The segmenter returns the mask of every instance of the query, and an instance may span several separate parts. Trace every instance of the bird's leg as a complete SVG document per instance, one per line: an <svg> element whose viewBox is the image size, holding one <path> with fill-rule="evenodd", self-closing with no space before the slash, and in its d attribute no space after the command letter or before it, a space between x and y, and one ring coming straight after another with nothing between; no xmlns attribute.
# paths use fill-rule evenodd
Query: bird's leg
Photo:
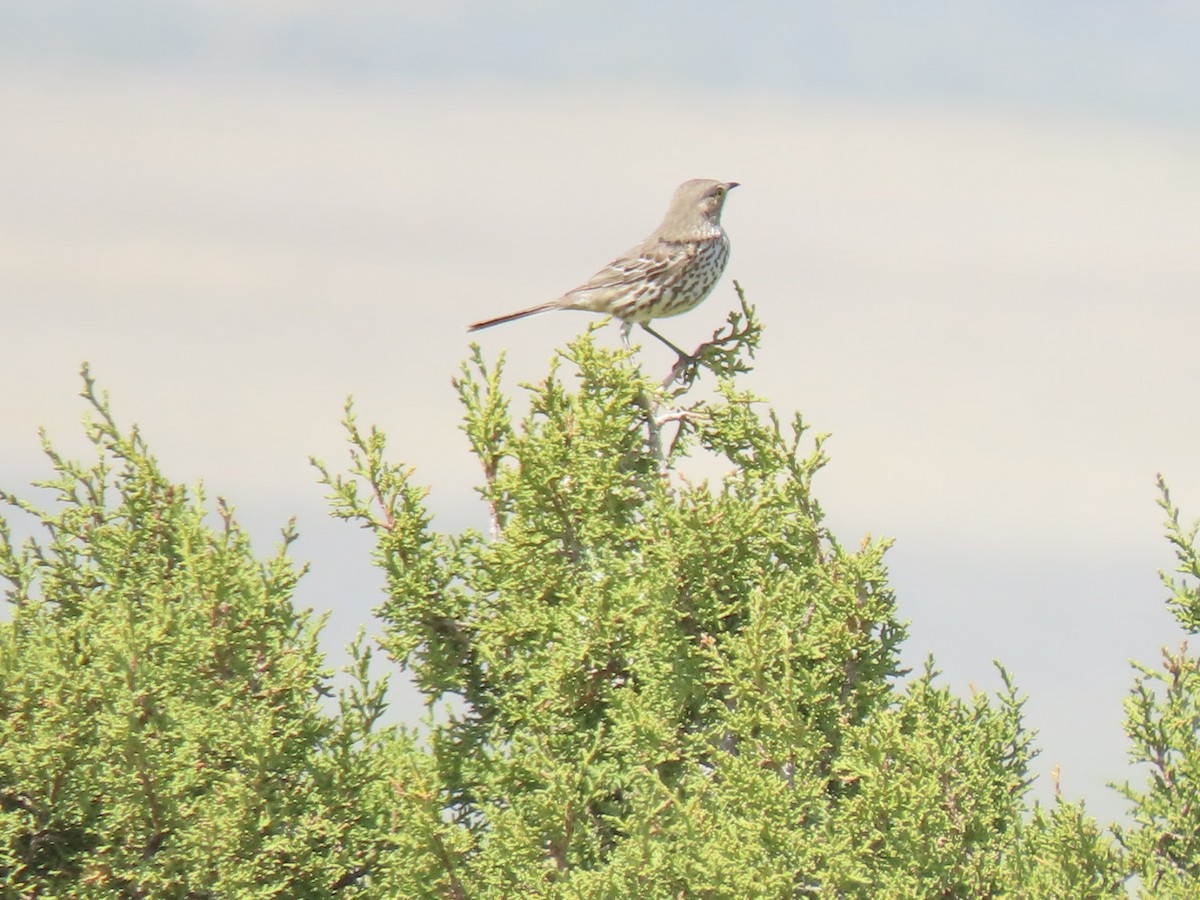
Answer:
<svg viewBox="0 0 1200 900"><path fill-rule="evenodd" d="M620 333L622 342L626 350L630 349L629 337L633 322L623 320Z"/></svg>
<svg viewBox="0 0 1200 900"><path fill-rule="evenodd" d="M683 351L664 337L652 329L646 323L641 323L641 327L647 332L662 342L677 354L681 360L692 361L693 357Z"/></svg>
<svg viewBox="0 0 1200 900"><path fill-rule="evenodd" d="M655 337L676 353L678 358L672 368L670 373L663 383L663 389L668 388L670 384L686 377L690 383L689 370L698 362L698 357L686 353L647 325L643 323L642 328Z"/></svg>

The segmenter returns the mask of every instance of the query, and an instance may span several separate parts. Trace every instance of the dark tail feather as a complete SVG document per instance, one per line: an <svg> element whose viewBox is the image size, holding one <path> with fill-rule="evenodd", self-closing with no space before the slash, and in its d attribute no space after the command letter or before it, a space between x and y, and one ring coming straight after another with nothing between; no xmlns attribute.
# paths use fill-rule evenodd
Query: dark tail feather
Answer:
<svg viewBox="0 0 1200 900"><path fill-rule="evenodd" d="M548 302L516 312L475 323L469 326L467 330L471 332L512 321L561 307L555 302Z"/></svg>

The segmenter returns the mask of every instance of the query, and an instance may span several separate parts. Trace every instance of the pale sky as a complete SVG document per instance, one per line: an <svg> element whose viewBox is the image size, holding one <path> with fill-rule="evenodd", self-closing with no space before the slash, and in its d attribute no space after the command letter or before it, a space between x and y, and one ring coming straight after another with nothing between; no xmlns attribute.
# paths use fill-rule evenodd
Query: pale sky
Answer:
<svg viewBox="0 0 1200 900"><path fill-rule="evenodd" d="M380 601L363 534L329 519L306 457L345 460L338 420L346 394L390 435L393 455L415 465L443 529L485 525L450 380L467 351L466 323L557 296L653 229L679 181L701 176L742 182L725 209L734 252L726 280L702 308L662 326L676 343L695 343L724 320L738 278L768 327L752 387L833 438L818 495L844 543L868 533L897 539L889 558L901 616L913 622L905 660L916 667L931 651L957 691L997 686L990 660L1002 659L1029 697L1028 724L1040 731L1039 797L1058 763L1065 793L1109 819L1125 806L1103 783L1126 775L1121 703L1132 680L1129 658L1156 664L1160 645L1180 642L1154 572L1172 564L1152 483L1162 470L1188 517L1200 516L1197 330L1200 325L1200 6L1186 3L743 3L582 4L117 2L22 0L0 6L0 307L8 388L0 401L0 485L14 490L45 473L37 426L79 453L78 363L88 359L123 422L138 421L169 475L229 497L267 554L280 524L297 514L302 535L295 554L314 563L300 602L332 611L326 642L334 656ZM590 319L563 312L478 334L488 354L509 351L511 385L541 377L551 355ZM647 363L666 372L667 354L648 346Z"/></svg>

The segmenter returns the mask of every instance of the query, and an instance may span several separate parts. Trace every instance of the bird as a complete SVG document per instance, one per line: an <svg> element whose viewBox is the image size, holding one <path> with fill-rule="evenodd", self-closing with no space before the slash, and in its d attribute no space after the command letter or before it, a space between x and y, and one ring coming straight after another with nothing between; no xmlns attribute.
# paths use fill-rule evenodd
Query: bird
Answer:
<svg viewBox="0 0 1200 900"><path fill-rule="evenodd" d="M635 322L684 358L688 355L648 326L650 320L686 313L701 303L719 281L730 255L730 241L719 220L727 194L739 183L694 178L677 187L662 223L647 238L610 262L584 283L553 300L467 326L471 332L553 310L583 310L611 315L622 321L621 337L627 347L631 328Z"/></svg>

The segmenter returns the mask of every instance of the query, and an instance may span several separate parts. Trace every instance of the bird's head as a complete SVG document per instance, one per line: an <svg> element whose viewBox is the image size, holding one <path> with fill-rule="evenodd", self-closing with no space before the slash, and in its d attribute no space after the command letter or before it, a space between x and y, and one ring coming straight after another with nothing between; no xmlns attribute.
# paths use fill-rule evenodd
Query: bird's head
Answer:
<svg viewBox="0 0 1200 900"><path fill-rule="evenodd" d="M728 192L738 186L738 182L722 182L709 179L694 179L684 183L677 188L667 215L660 229L660 235L665 239L693 239L708 230L719 228L721 212Z"/></svg>

